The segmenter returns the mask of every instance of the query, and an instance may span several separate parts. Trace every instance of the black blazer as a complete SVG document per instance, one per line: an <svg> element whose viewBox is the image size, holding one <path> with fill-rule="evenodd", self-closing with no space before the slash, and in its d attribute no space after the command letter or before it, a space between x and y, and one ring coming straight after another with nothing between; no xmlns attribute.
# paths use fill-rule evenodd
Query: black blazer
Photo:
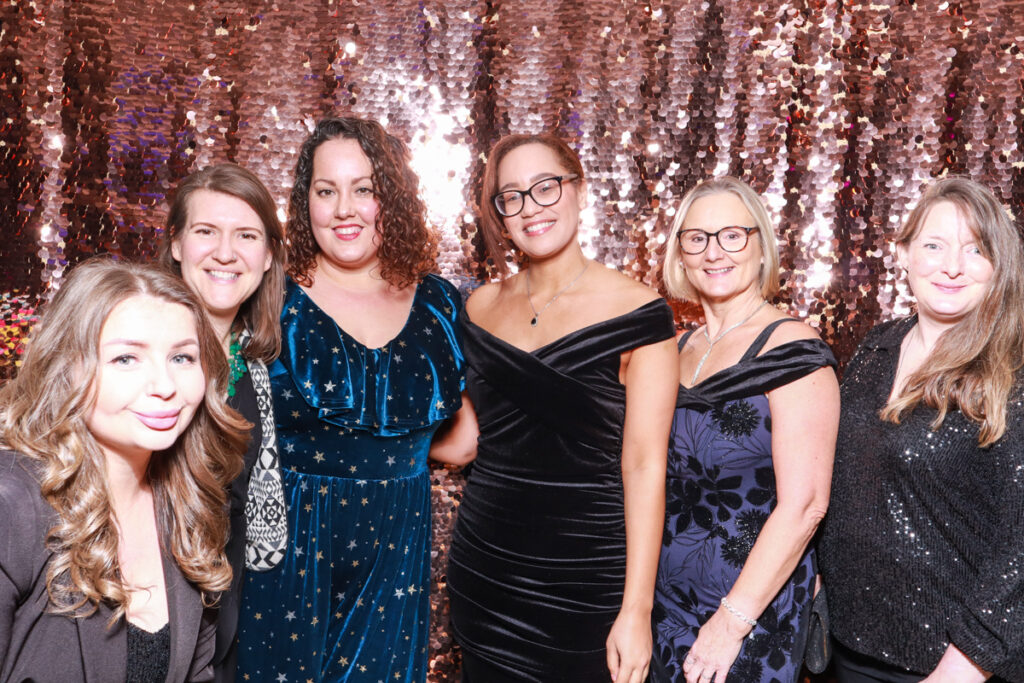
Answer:
<svg viewBox="0 0 1024 683"><path fill-rule="evenodd" d="M37 463L17 453L0 449L0 683L20 683L30 681L78 681L86 683L123 683L126 675L127 639L124 618L108 629L111 610L104 605L89 617L76 619L47 612L48 598L45 583L50 554L43 542L57 515L41 495L36 472ZM216 611L203 608L199 591L184 578L168 553L164 553L163 562L169 613L171 651L167 682L211 681Z"/></svg>

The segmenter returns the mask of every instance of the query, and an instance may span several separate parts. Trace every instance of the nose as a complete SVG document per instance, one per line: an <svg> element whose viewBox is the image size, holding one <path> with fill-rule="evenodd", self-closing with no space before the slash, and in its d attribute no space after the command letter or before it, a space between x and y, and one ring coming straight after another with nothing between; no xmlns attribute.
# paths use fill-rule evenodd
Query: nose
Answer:
<svg viewBox="0 0 1024 683"><path fill-rule="evenodd" d="M962 249L951 248L946 250L943 261L943 270L948 277L954 278L963 273L964 267L964 254Z"/></svg>
<svg viewBox="0 0 1024 683"><path fill-rule="evenodd" d="M723 257L724 252L719 243L717 237L710 237L706 248L704 254L705 259L711 261L716 261Z"/></svg>
<svg viewBox="0 0 1024 683"><path fill-rule="evenodd" d="M230 263L236 259L236 255L233 248L232 241L232 236L230 231L225 230L220 232L213 256L218 262L225 263Z"/></svg>
<svg viewBox="0 0 1024 683"><path fill-rule="evenodd" d="M520 213L523 217L529 217L539 212L544 208L536 202L531 194L527 194L523 196L523 206Z"/></svg>
<svg viewBox="0 0 1024 683"><path fill-rule="evenodd" d="M149 389L150 395L165 399L172 397L176 392L176 382L170 367L165 363L155 363L150 376Z"/></svg>
<svg viewBox="0 0 1024 683"><path fill-rule="evenodd" d="M346 218L352 216L354 213L353 203L351 193L347 192L337 192L334 210L335 218Z"/></svg>

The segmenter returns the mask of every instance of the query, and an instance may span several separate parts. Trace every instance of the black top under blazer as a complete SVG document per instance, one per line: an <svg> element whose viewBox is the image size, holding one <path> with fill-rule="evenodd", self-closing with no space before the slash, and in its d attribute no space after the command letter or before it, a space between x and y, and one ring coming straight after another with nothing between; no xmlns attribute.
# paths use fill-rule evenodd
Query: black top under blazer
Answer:
<svg viewBox="0 0 1024 683"><path fill-rule="evenodd" d="M30 681L72 681L88 683L123 683L126 675L127 646L126 621L122 618L108 628L112 610L104 604L89 617L76 618L50 613L45 571L51 555L43 542L57 515L42 497L37 476L37 462L17 453L0 449L0 683L24 683ZM185 579L169 554L164 552L163 559L170 627L169 683L213 680L212 666L216 613L214 609L204 609L199 590Z"/></svg>

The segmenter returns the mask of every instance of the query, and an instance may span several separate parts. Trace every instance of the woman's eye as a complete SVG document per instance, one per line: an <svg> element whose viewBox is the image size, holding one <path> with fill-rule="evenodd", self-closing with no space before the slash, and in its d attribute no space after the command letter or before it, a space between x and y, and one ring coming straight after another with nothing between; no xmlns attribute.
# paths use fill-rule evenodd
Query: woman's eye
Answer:
<svg viewBox="0 0 1024 683"><path fill-rule="evenodd" d="M316 190L316 195L319 197L325 197L329 196L333 194L333 190L326 188L321 188Z"/></svg>
<svg viewBox="0 0 1024 683"><path fill-rule="evenodd" d="M196 356L190 353L180 353L173 356L172 360L175 364L184 365L191 365L196 364L197 360Z"/></svg>
<svg viewBox="0 0 1024 683"><path fill-rule="evenodd" d="M374 190L370 187L360 187L355 190L357 195L365 197L374 195Z"/></svg>
<svg viewBox="0 0 1024 683"><path fill-rule="evenodd" d="M122 354L111 359L110 364L118 366L126 367L131 365L135 362L136 358L133 354Z"/></svg>

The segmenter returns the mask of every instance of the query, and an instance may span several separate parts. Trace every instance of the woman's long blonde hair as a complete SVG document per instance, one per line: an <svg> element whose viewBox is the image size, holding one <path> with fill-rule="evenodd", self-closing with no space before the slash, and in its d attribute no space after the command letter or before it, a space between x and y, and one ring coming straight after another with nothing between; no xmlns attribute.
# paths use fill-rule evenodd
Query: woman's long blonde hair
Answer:
<svg viewBox="0 0 1024 683"><path fill-rule="evenodd" d="M992 263L993 272L988 289L981 302L960 321L942 334L924 364L909 377L902 391L882 409L881 419L898 423L902 415L922 403L938 411L931 427L937 429L951 409L957 409L971 420L981 425L978 440L980 447L990 446L1002 436L1006 427L1006 406L1016 373L1024 364L1024 245L1010 218L996 197L985 187L966 178L951 177L934 183L911 212L896 239L896 244L906 246L917 236L930 210L939 202L949 202L957 208L974 234L983 255Z"/></svg>
<svg viewBox="0 0 1024 683"><path fill-rule="evenodd" d="M171 554L185 577L202 591L205 604L212 604L231 582L231 568L223 552L227 534L226 487L240 470L250 425L224 403L229 373L223 352L200 304L180 279L153 266L123 264L99 257L79 265L70 274L33 331L18 375L0 390L0 435L5 445L39 462L41 494L56 512L57 521L44 540L52 554L47 571L47 588L53 612L79 617L91 615L102 602L114 608L112 622L124 614L129 599L118 562L118 531L110 500L104 458L86 423L95 399L93 388L98 365L98 346L102 326L115 306L133 296L148 296L187 307L193 315L198 335L201 366L206 378L206 395L189 425L171 448L153 454L148 471L162 547Z"/></svg>

